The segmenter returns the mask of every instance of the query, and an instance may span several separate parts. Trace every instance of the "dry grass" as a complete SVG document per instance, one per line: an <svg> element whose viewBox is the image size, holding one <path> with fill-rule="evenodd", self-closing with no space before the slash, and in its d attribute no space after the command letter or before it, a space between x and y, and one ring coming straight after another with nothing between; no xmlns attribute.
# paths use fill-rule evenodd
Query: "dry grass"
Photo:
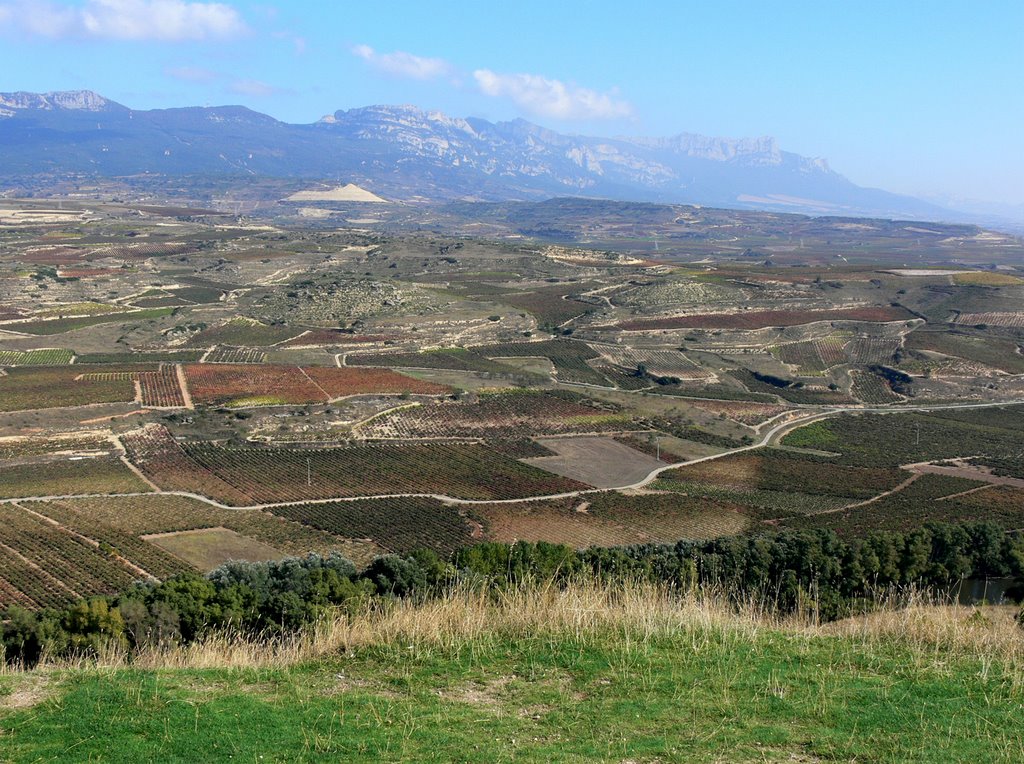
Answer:
<svg viewBox="0 0 1024 764"><path fill-rule="evenodd" d="M1024 660L1024 631L1014 622L1017 610L1014 606L969 606L940 603L919 594L910 594L901 607L889 606L872 613L814 627L810 631L816 634L849 637L868 645L890 640L912 648L918 653L941 651L960 655L983 656L1016 662Z"/></svg>
<svg viewBox="0 0 1024 764"><path fill-rule="evenodd" d="M722 635L737 643L750 643L768 631L798 638L845 638L870 647L896 643L938 663L948 658L983 656L1017 666L1024 655L1024 631L1015 625L1013 607L979 607L938 604L915 592L889 594L882 610L833 623L819 624L813 612L782 617L764 602L750 600L737 606L718 592L704 590L680 591L648 584L613 585L585 582L562 587L525 585L497 595L492 592L461 589L445 597L419 602L409 600L375 601L356 615L335 618L303 633L273 641L247 639L225 633L188 646L149 650L133 657L118 651L73 664L117 668L128 664L145 669L203 668L280 668L376 646L398 645L410 650L424 649L459 650L470 644L480 646L517 638L546 639L583 644L597 635L613 637L622 644L642 644L663 636L693 635L695 648L702 635ZM52 667L69 667L67 661Z"/></svg>

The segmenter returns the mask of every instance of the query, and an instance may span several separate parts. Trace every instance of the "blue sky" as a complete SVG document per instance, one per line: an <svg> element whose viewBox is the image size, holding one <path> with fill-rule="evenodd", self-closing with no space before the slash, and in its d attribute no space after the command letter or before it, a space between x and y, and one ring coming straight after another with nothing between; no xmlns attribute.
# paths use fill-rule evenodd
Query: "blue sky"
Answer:
<svg viewBox="0 0 1024 764"><path fill-rule="evenodd" d="M1024 204L1024 1L958 2L621 2L454 1L194 2L183 0L0 0L0 91L90 89L134 108L239 103L286 121L311 122L332 111L376 103L409 103L458 115L502 119L521 117L562 131L604 135L697 133L733 137L773 135L787 151L828 158L831 166L857 183L898 191Z"/></svg>

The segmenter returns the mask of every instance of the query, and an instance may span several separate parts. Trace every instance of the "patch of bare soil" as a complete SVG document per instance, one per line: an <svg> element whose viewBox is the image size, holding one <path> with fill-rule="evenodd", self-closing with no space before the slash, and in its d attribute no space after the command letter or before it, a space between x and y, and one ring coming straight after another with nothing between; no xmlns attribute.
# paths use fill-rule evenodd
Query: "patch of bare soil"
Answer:
<svg viewBox="0 0 1024 764"><path fill-rule="evenodd" d="M601 488L611 488L628 485L642 480L653 470L666 465L653 457L631 448L609 437L538 438L540 444L557 454L556 456L530 458L523 461L539 468Z"/></svg>
<svg viewBox="0 0 1024 764"><path fill-rule="evenodd" d="M49 698L52 694L50 677L45 674L33 674L23 678L15 687L11 693L5 696L0 696L0 708L8 710L18 710L35 707Z"/></svg>

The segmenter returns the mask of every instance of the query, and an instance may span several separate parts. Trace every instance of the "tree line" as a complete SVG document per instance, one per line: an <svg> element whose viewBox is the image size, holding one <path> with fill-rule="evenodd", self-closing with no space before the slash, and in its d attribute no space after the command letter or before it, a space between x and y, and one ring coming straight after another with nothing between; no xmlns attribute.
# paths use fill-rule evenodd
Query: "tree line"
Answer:
<svg viewBox="0 0 1024 764"><path fill-rule="evenodd" d="M42 658L93 655L114 646L131 652L153 647L187 644L222 631L268 639L295 632L335 613L355 613L375 599L441 597L454 586L475 586L494 591L528 582L567 582L585 579L613 582L648 581L684 590L710 586L740 602L754 597L782 613L810 610L826 621L878 606L879 594L894 587L913 586L943 591L964 577L1016 577L1024 580L1024 539L989 522L933 524L907 532L877 532L862 538L845 539L828 530L785 531L701 541L685 540L672 544L576 550L568 546L546 543L484 543L459 549L447 560L428 550L378 557L361 571L341 555L295 557L273 562L229 562L208 574L185 573L160 582L139 582L118 596L89 598L63 609L32 611L16 605L8 608L0 628L6 662L31 666Z"/></svg>

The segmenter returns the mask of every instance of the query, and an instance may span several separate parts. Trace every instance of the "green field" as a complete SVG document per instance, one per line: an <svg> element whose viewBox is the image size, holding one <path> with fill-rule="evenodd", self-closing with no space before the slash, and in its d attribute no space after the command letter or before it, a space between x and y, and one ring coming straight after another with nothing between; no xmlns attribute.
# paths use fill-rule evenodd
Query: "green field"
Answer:
<svg viewBox="0 0 1024 764"><path fill-rule="evenodd" d="M625 599L533 593L540 601L514 596L490 606L480 598L393 609L391 616L357 617L351 629L335 625L335 642L325 642L299 662L239 655L219 668L164 668L173 658L158 659L156 668L53 669L0 676L0 758L11 761L260 761L789 762L838 761L907 762L1018 762L1024 754L1024 725L1015 641L998 637L999 628L1014 628L998 608L978 613L958 643L923 613L894 618L896 628L869 627L863 636L842 636L842 629L773 627L692 603L677 610L627 594ZM972 654L971 645L989 636L1003 647L984 657ZM213 646L201 653L207 661L224 654Z"/></svg>

